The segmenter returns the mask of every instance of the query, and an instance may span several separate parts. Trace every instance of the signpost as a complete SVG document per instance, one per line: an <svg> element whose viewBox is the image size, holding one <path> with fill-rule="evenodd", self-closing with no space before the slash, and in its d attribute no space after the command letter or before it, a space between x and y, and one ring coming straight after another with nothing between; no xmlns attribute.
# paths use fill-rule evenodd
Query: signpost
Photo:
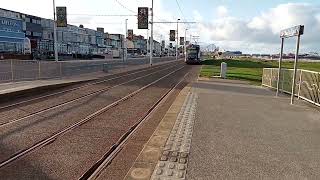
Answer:
<svg viewBox="0 0 320 180"><path fill-rule="evenodd" d="M300 25L285 29L280 32L281 44L281 49L279 61L278 77L277 86L277 93L276 95L278 96L280 84L281 74L282 59L283 53L284 39L287 38L297 36L296 51L295 53L294 70L292 81L292 85L291 104L295 103L294 102L295 90L296 85L296 81L297 67L299 51L300 41L300 36L304 34L304 27L303 25Z"/></svg>

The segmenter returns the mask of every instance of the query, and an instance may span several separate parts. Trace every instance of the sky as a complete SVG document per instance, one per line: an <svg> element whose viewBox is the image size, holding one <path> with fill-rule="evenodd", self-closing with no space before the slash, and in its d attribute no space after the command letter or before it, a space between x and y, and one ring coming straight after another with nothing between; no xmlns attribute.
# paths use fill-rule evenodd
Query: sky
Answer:
<svg viewBox="0 0 320 180"><path fill-rule="evenodd" d="M280 49L280 40L279 36L280 30L301 24L305 26L305 33L301 38L301 53L316 52L320 53L320 0L208 0L154 0L154 36L157 41L166 40L167 45L169 42L169 31L177 28L177 23L165 24L159 22L176 22L179 17L182 22L197 22L192 24L179 23L179 36L184 36L186 28L187 41L190 36L200 36L198 42L204 48L210 44L214 44L222 50L238 50L244 53L261 53L265 54L274 53L279 53ZM78 25L82 24L88 28L104 27L106 32L113 33L125 33L125 19L128 19L128 29L133 29L135 34L142 35L146 37L149 33L145 30L138 30L136 13L138 7L151 7L151 0L56 0L56 6L67 6L69 24ZM42 17L47 18L53 18L53 7L52 0L12 0L1 3L1 8L8 9ZM285 53L294 52L295 48L296 38L285 39ZM129 15L125 17L107 16L104 15Z"/></svg>

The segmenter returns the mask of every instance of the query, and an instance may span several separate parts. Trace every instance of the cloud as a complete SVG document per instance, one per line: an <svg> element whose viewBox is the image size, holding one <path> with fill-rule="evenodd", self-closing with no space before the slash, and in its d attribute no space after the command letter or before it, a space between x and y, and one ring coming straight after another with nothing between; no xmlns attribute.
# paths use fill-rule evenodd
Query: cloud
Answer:
<svg viewBox="0 0 320 180"><path fill-rule="evenodd" d="M319 51L319 47L314 45L320 43L320 38L319 34L320 30L320 7L304 3L288 3L286 4L281 4L262 13L260 15L247 20L229 16L225 14L212 22L208 23L203 22L197 27L201 32L210 34L204 36L211 38L203 41L211 41L232 49L239 48L240 51L244 49L248 52L278 52L279 47L279 30L300 24L305 25L305 33L302 37L302 41L301 46L304 51ZM294 40L286 40L288 48L294 48ZM217 7L223 11L222 7Z"/></svg>
<svg viewBox="0 0 320 180"><path fill-rule="evenodd" d="M224 6L219 6L216 8L217 16L220 17L224 17L228 16L228 9Z"/></svg>

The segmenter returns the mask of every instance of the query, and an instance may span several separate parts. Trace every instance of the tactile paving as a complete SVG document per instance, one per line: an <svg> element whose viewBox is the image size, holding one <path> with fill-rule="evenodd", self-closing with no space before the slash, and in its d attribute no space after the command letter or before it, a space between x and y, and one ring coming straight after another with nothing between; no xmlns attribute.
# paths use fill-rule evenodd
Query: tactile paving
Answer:
<svg viewBox="0 0 320 180"><path fill-rule="evenodd" d="M178 116L174 126L167 140L161 156L153 173L151 179L156 180L173 179L171 180L180 179L185 179L189 153L190 151L191 141L197 103L197 94L195 93L189 92L185 101Z"/></svg>

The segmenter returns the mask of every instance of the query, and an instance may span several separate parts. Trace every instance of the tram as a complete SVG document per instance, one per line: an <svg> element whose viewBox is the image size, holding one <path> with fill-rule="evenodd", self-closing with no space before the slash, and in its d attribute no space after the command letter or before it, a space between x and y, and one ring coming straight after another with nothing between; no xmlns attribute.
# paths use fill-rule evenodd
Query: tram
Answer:
<svg viewBox="0 0 320 180"><path fill-rule="evenodd" d="M190 64L201 64L201 58L200 45L191 44L187 46L186 49L185 63Z"/></svg>

